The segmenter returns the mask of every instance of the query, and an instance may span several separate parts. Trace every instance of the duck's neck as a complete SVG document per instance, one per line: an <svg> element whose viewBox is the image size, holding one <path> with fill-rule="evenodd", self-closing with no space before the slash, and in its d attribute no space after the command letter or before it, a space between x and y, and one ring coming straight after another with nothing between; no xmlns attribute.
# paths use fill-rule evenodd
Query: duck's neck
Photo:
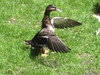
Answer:
<svg viewBox="0 0 100 75"><path fill-rule="evenodd" d="M49 27L47 26L52 26L50 18L50 12L45 11L44 16L44 18L42 20L42 28Z"/></svg>

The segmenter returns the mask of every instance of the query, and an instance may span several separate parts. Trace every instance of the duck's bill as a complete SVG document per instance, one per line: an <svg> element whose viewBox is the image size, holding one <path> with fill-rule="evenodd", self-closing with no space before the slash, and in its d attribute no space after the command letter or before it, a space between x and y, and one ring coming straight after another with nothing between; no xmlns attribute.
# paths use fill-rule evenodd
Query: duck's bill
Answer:
<svg viewBox="0 0 100 75"><path fill-rule="evenodd" d="M62 12L60 9L56 8L56 11Z"/></svg>

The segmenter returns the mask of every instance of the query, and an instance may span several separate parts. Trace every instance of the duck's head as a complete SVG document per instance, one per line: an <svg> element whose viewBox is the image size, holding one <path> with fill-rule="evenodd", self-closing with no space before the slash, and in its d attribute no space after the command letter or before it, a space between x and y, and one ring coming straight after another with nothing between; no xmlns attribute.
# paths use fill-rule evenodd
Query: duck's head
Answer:
<svg viewBox="0 0 100 75"><path fill-rule="evenodd" d="M56 7L57 6L52 5L48 5L46 9L47 12L56 11L63 12Z"/></svg>

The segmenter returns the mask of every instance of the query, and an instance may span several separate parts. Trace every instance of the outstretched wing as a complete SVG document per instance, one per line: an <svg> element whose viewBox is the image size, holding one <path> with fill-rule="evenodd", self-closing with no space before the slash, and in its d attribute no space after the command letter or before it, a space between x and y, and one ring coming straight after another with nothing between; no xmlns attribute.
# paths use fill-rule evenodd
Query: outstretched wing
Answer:
<svg viewBox="0 0 100 75"><path fill-rule="evenodd" d="M76 21L65 17L55 17L51 19L51 23L56 27L54 28L64 28L77 26L82 25L82 23Z"/></svg>
<svg viewBox="0 0 100 75"><path fill-rule="evenodd" d="M50 36L48 39L47 45L50 50L58 52L64 52L62 53L67 52L71 49L67 47L57 36L53 35L54 36Z"/></svg>

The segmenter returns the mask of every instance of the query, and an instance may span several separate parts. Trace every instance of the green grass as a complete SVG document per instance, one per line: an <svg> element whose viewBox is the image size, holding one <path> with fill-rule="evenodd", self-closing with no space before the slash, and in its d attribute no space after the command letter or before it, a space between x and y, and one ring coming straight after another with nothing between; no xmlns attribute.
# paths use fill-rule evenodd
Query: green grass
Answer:
<svg viewBox="0 0 100 75"><path fill-rule="evenodd" d="M100 75L100 33L97 37L95 34L95 32L99 27L100 29L100 24L96 19L92 17L93 13L92 8L93 10L93 5L97 2L99 2L99 0L74 0L76 1L70 0L63 0L65 1L57 0L52 0L54 1L46 0L38 0L40 1L34 0L0 0L0 75ZM71 52L67 53L54 53L50 52L48 57L46 58L44 58L40 56L35 57L31 57L31 54L30 47L28 47L24 44L24 40L28 40L33 38L32 37L41 29L41 21L43 17L43 12L46 6L50 4L53 4L63 11L62 13L57 12L53 12L51 13L51 17L57 16L62 17L67 17L78 21L83 23L83 25L81 26L71 28L61 29L56 29L56 33L59 37L66 45L72 49Z"/></svg>

